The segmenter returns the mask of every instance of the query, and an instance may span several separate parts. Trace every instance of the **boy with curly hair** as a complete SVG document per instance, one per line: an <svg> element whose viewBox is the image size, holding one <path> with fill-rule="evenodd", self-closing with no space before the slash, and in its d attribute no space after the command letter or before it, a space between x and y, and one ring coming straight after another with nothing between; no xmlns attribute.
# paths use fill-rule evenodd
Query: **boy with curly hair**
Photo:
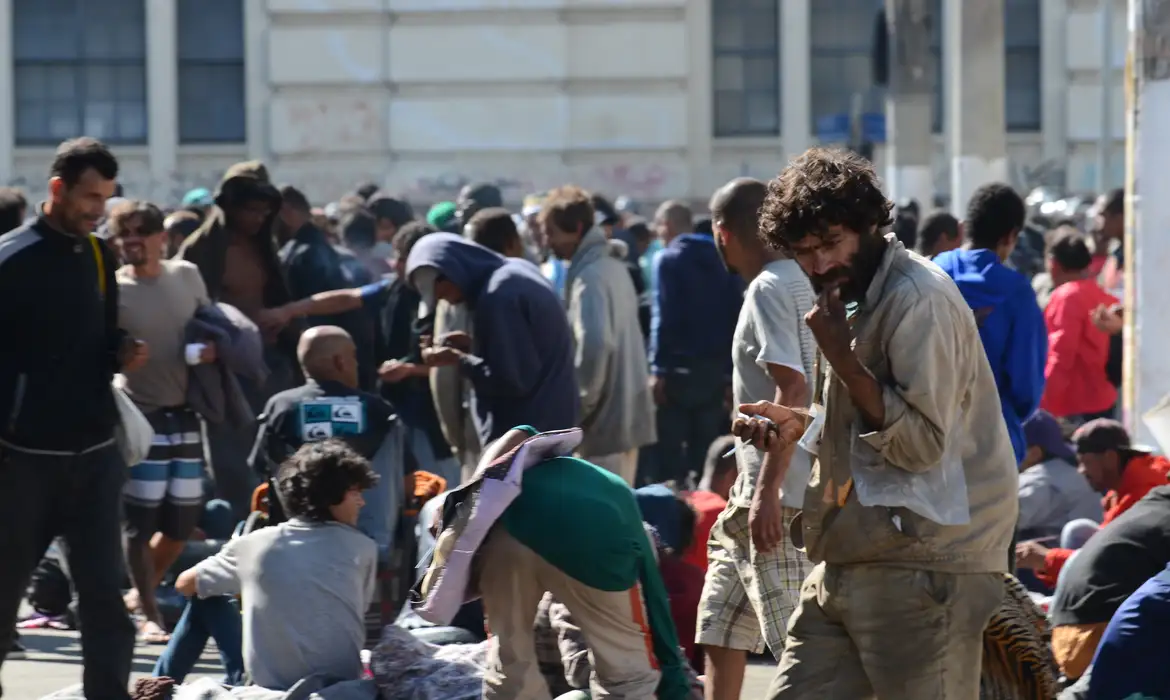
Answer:
<svg viewBox="0 0 1170 700"><path fill-rule="evenodd" d="M788 626L788 637L770 698L873 697L911 700L978 699L983 629L1003 599L1005 556L1017 518L1015 454L1001 413L995 378L985 354L973 314L952 280L933 264L909 252L888 232L892 203L883 195L871 164L851 152L814 148L797 158L770 185L760 212L760 235L772 245L786 250L807 274L819 298L805 318L829 372L812 381L814 400L824 405L825 418L812 475L803 502L803 527L795 528L814 564ZM929 497L895 503L882 501L862 488L862 476L879 473L908 490L913 476L940 472L951 477ZM779 426L797 415L780 405L763 402L739 409L764 414ZM787 456L781 446L767 446L763 469ZM944 513L933 507L941 498L957 505Z"/></svg>
<svg viewBox="0 0 1170 700"><path fill-rule="evenodd" d="M365 637L364 615L375 593L377 554L376 543L355 527L364 502L362 494L379 480L366 459L337 439L305 444L280 469L276 478L278 496L289 520L230 541L219 553L181 574L175 588L192 599L180 624L201 625L210 630L227 662L223 637L231 631L221 608L229 602L224 596L242 596L243 669L254 684L270 689L285 691L307 675L322 673L341 680L359 679L362 671L360 654ZM175 676L166 665L189 668L184 649L172 648L182 636L177 629L154 674ZM213 604L218 609L200 610Z"/></svg>

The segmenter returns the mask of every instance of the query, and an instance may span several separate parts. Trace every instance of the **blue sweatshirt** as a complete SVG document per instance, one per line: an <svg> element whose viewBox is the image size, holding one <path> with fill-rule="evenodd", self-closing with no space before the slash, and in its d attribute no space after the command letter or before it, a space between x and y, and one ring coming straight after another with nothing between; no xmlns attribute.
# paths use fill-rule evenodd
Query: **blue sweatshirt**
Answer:
<svg viewBox="0 0 1170 700"><path fill-rule="evenodd" d="M744 285L739 277L728 272L717 252L712 236L703 234L685 234L677 237L654 259L656 288L653 293L650 347L650 360L652 372L657 375L669 374L681 368L688 368L699 362L726 362L730 373L731 342L743 298Z"/></svg>
<svg viewBox="0 0 1170 700"><path fill-rule="evenodd" d="M579 419L579 393L575 374L573 340L562 302L538 268L528 260L507 258L454 234L434 233L421 238L411 251L406 266L407 279L418 267L434 267L460 290L472 314L473 354L467 355L461 364L462 372L472 382L478 431L484 446L517 425L530 425L542 432L576 427Z"/></svg>
<svg viewBox="0 0 1170 700"><path fill-rule="evenodd" d="M994 251L983 249L976 250L956 249L939 255L932 260L953 279L974 313L984 348L995 377L1005 419L1018 463L1023 459L1026 447L1022 424L1038 408L1044 387L1044 373L1048 347L1045 322L1029 280L1021 274L1003 265Z"/></svg>

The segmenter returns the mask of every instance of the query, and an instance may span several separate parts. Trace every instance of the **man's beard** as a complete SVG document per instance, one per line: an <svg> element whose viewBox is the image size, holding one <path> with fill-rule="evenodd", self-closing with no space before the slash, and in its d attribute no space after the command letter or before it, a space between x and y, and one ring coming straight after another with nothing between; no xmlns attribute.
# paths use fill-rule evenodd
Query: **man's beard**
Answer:
<svg viewBox="0 0 1170 700"><path fill-rule="evenodd" d="M886 241L882 235L876 233L868 235L860 235L858 243L858 249L849 259L846 265L835 269L823 275L808 275L815 292L819 294L830 288L839 288L841 299L846 302L861 302L866 293L868 285L872 278L872 273L879 265L886 249Z"/></svg>

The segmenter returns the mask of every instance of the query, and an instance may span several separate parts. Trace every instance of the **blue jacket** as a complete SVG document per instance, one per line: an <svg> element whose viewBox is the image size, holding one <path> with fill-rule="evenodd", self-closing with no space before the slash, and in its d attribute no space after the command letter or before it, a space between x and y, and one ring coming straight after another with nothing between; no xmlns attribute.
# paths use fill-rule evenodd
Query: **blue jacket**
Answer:
<svg viewBox="0 0 1170 700"><path fill-rule="evenodd" d="M956 249L939 255L932 260L953 279L974 313L984 348L995 377L1005 419L1018 463L1023 459L1026 447L1022 424L1038 408L1044 387L1044 373L1048 347L1046 325L1029 280L1021 274L1003 265L994 251L983 249L976 250Z"/></svg>
<svg viewBox="0 0 1170 700"><path fill-rule="evenodd" d="M668 374L696 363L725 362L730 372L731 342L743 298L744 285L739 277L728 272L717 252L712 236L703 234L684 234L675 238L655 259L650 345L650 360L652 372L657 375Z"/></svg>
<svg viewBox="0 0 1170 700"><path fill-rule="evenodd" d="M431 266L460 290L472 316L473 353L462 361L461 370L473 385L479 435L485 446L517 425L530 425L542 432L576 427L579 420L579 393L575 374L573 339L562 302L536 266L527 260L507 258L454 234L436 233L422 237L410 252L406 266L407 279L418 267Z"/></svg>

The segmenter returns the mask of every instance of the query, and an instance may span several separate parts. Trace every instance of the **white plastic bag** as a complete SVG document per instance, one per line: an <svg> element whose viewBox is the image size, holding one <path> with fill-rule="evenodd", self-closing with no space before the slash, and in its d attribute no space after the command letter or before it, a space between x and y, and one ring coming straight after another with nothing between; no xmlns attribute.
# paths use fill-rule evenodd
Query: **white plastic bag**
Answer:
<svg viewBox="0 0 1170 700"><path fill-rule="evenodd" d="M118 448L127 466L137 465L146 459L154 438L154 431L143 414L121 388L115 385L111 386L119 414L119 423L115 435Z"/></svg>
<svg viewBox="0 0 1170 700"><path fill-rule="evenodd" d="M859 427L855 424L852 438L851 465L855 490L859 501L863 506L902 507L941 525L963 525L970 522L968 495L960 450L963 443L962 429L957 427L947 438L941 463L925 472L913 473L888 464L881 453L860 437Z"/></svg>

